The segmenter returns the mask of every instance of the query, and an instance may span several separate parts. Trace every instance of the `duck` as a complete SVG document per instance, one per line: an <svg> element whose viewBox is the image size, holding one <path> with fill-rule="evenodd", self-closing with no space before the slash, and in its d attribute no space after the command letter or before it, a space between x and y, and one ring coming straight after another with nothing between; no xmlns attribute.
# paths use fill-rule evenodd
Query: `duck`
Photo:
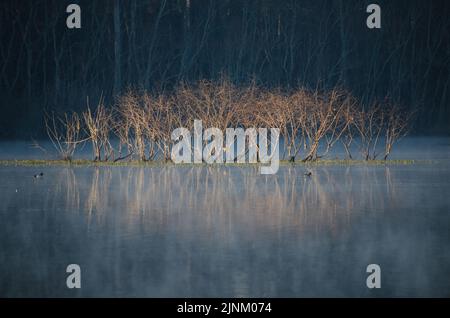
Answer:
<svg viewBox="0 0 450 318"><path fill-rule="evenodd" d="M308 177L311 177L312 173L313 172L309 171L304 174L304 175Z"/></svg>
<svg viewBox="0 0 450 318"><path fill-rule="evenodd" d="M44 173L43 175L43 172L38 173L40 174L36 174L35 173L34 178L39 178L43 177Z"/></svg>

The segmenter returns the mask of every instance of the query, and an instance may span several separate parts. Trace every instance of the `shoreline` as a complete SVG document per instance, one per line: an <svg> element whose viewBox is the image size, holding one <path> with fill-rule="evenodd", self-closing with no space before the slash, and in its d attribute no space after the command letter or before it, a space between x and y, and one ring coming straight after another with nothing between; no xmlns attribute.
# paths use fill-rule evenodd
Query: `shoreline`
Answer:
<svg viewBox="0 0 450 318"><path fill-rule="evenodd" d="M177 164L161 160L153 161L121 161L117 162L109 161L96 161L85 159L76 159L71 161L56 159L7 159L5 160L0 160L0 166L77 166L75 167L92 166L141 167L173 167L177 166L182 167L204 167L208 166L213 167L258 167L265 164L257 163L216 163L212 164L202 163L181 163ZM401 165L428 164L435 164L440 162L440 160L419 160L405 159L375 160L367 160L331 159L322 159L312 162L304 162L300 161L294 162L290 162L287 160L280 160L280 166L301 166L305 167L312 166L378 166Z"/></svg>

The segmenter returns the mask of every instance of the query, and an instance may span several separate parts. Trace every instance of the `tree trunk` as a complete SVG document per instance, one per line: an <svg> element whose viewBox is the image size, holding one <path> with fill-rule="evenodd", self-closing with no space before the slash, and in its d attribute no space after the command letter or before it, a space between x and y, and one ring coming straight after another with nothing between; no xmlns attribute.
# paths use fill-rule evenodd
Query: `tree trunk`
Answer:
<svg viewBox="0 0 450 318"><path fill-rule="evenodd" d="M120 9L120 0L115 0L114 3L114 86L113 91L114 95L120 94L121 88L122 77L121 70L121 32Z"/></svg>

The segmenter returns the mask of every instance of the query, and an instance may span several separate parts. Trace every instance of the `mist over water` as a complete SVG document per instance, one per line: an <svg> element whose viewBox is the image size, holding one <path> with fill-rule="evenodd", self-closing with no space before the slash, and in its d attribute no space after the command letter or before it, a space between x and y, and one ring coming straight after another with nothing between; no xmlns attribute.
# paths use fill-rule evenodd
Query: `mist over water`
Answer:
<svg viewBox="0 0 450 318"><path fill-rule="evenodd" d="M403 137L394 147L389 159L435 160L450 159L450 137L439 136L433 137L414 137ZM40 140L36 141L0 141L0 160L39 159L47 159L49 160L60 159L57 152L50 141L46 140ZM78 147L74 154L74 159L93 159L91 143L87 142ZM346 153L342 144L337 142L323 158L326 159L346 159ZM354 159L363 159L360 152L359 145L359 138L355 137L353 143L350 148ZM283 138L280 136L280 160L287 160L286 151ZM380 141L377 147L378 159L383 159L384 143ZM318 153L323 154L326 147L325 143L321 141ZM117 150L118 146L118 140L111 140L111 143ZM305 151L300 151L301 156L305 155ZM299 154L296 159L297 161L301 160Z"/></svg>
<svg viewBox="0 0 450 318"><path fill-rule="evenodd" d="M411 139L401 145L395 155L405 159L419 159L409 155L421 153L440 160L435 163L421 163L408 165L300 166L282 166L276 175L260 175L256 167L203 166L131 167L68 167L64 166L32 167L0 166L0 296L64 296L246 297L355 296L371 297L392 296L450 296L450 252L450 168L448 139ZM81 265L82 289L71 290L66 287L66 266L73 263ZM369 290L366 286L366 266L372 263L381 265L381 289ZM2 145L0 153L2 160L9 155ZM45 175L37 180L32 176L40 171ZM307 169L312 172L311 177L303 176Z"/></svg>

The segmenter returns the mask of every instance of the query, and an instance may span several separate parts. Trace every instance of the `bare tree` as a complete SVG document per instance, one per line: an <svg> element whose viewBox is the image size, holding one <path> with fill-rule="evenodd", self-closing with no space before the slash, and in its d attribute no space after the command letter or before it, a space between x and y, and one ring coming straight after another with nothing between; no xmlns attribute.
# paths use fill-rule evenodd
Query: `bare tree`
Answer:
<svg viewBox="0 0 450 318"><path fill-rule="evenodd" d="M100 98L97 108L92 112L89 106L89 100L88 103L87 110L82 113L82 114L87 135L91 141L94 161L101 161L103 156L103 160L108 161L111 157L114 161L114 150L110 142L110 133L113 121L112 114L104 105L103 98Z"/></svg>
<svg viewBox="0 0 450 318"><path fill-rule="evenodd" d="M383 129L385 122L384 113L382 107L378 102L369 107L365 110L358 111L355 115L354 127L355 127L359 135L359 148L364 160L375 160L379 154L377 147L381 134L382 136Z"/></svg>
<svg viewBox="0 0 450 318"><path fill-rule="evenodd" d="M385 142L385 147L384 160L388 160L387 159L391 152L394 144L408 133L412 116L412 112L408 112L399 108L397 105L388 105L388 109L386 113L386 119Z"/></svg>
<svg viewBox="0 0 450 318"><path fill-rule="evenodd" d="M334 140L337 140L345 129L339 128L340 118L343 107L344 106L338 102L341 96L340 90L334 89L328 94L320 94L317 90L313 92L312 97L306 105L306 111L307 115L302 123L302 128L305 133L305 147L309 150L303 161L313 161L319 158L318 151L321 140L331 132L330 138L327 143L327 149L334 144Z"/></svg>
<svg viewBox="0 0 450 318"><path fill-rule="evenodd" d="M70 114L65 113L61 116L55 116L55 114L46 114L44 120L47 133L54 147L57 151L61 159L71 161L78 144L84 141L79 139L81 130L81 122L77 113L74 112Z"/></svg>
<svg viewBox="0 0 450 318"><path fill-rule="evenodd" d="M121 19L121 15L120 0L114 0L114 10L113 8L114 14L114 85L113 90L115 95L120 93L122 82L122 60L121 62L122 56L122 38Z"/></svg>

